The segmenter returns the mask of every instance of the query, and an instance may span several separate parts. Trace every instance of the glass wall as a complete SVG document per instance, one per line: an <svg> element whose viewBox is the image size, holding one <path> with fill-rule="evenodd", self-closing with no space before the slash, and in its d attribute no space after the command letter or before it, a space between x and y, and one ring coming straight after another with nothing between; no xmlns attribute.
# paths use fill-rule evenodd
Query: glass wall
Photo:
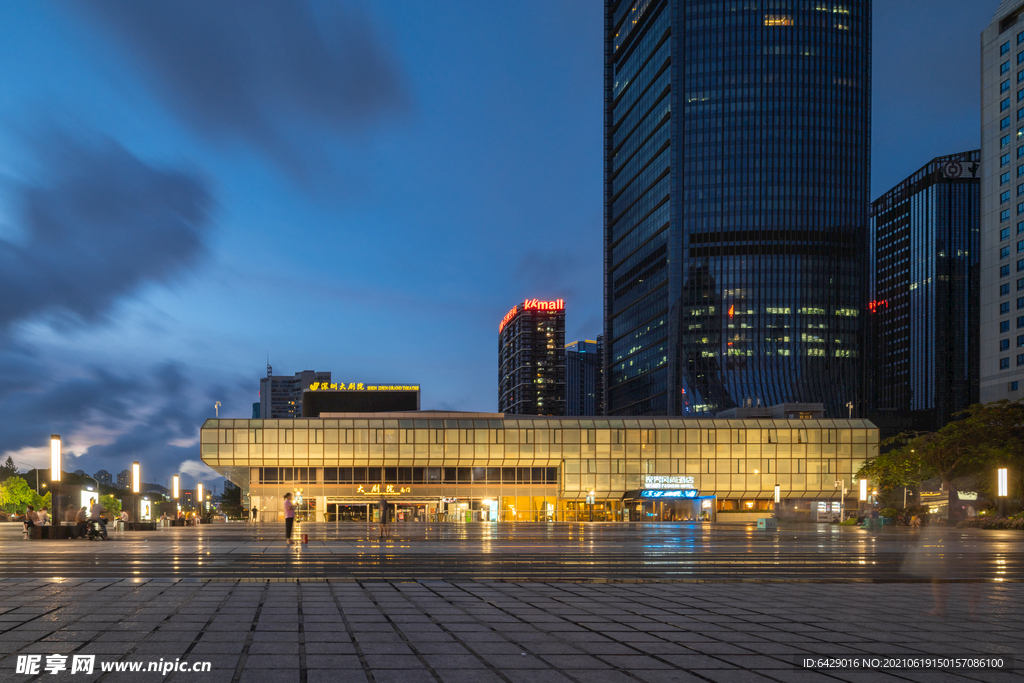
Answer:
<svg viewBox="0 0 1024 683"><path fill-rule="evenodd" d="M878 431L870 422L858 420L708 420L652 419L634 420L496 419L261 420L208 420L201 429L201 460L242 487L266 520L279 518L283 509L282 496L289 491L301 499L300 512L311 521L374 518L372 507L382 495L408 508L409 519L558 521L589 520L613 521L623 519L623 497L644 487L646 475L686 475L701 494L755 509L772 497L777 484L787 500L831 497L839 480L853 490L853 475L865 459L878 452ZM588 494L594 497L594 506L586 505Z"/></svg>

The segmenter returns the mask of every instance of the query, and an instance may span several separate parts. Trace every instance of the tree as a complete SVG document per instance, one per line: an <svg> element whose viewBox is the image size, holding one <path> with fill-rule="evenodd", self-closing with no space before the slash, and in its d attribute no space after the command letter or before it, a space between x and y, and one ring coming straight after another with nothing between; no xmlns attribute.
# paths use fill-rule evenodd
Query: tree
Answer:
<svg viewBox="0 0 1024 683"><path fill-rule="evenodd" d="M881 445L881 452L876 456L866 461L856 475L858 479L868 478L875 481L880 492L884 494L903 488L917 488L921 482L924 469L921 452L918 447L917 433L902 433L884 441Z"/></svg>
<svg viewBox="0 0 1024 683"><path fill-rule="evenodd" d="M2 482L9 478L18 474L17 466L15 464L11 456L9 456L4 464L0 468L0 482Z"/></svg>
<svg viewBox="0 0 1024 683"><path fill-rule="evenodd" d="M33 504L36 494L20 476L13 476L6 479L0 489L0 505L6 512L11 513L23 514L26 510L28 505Z"/></svg>
<svg viewBox="0 0 1024 683"><path fill-rule="evenodd" d="M119 516L122 508L121 501L113 496L114 495L101 495L100 504L109 511L112 518L115 518Z"/></svg>
<svg viewBox="0 0 1024 683"><path fill-rule="evenodd" d="M220 510L231 517L240 517L242 514L242 508L241 487L225 487L223 494L220 497Z"/></svg>

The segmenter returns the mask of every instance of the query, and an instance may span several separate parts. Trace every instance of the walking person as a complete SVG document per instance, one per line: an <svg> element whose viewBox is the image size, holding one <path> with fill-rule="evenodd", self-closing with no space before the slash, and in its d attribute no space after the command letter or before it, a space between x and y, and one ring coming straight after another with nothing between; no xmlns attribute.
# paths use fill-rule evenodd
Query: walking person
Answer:
<svg viewBox="0 0 1024 683"><path fill-rule="evenodd" d="M379 540L383 540L389 536L388 521L389 505L387 499L383 496L378 500L379 516Z"/></svg>
<svg viewBox="0 0 1024 683"><path fill-rule="evenodd" d="M94 498L92 498L89 514L89 522L98 524L101 530L101 537L104 541L108 538L107 534L106 521L102 516L104 509L100 503Z"/></svg>
<svg viewBox="0 0 1024 683"><path fill-rule="evenodd" d="M295 520L296 508L292 501L292 494L289 492L284 495L285 519L285 535L289 546L294 545L294 544L291 538L294 522Z"/></svg>

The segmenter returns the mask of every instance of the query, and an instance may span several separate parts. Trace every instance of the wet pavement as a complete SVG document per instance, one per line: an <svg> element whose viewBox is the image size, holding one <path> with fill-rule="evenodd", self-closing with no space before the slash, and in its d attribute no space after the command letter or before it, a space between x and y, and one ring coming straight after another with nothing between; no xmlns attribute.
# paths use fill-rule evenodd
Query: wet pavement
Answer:
<svg viewBox="0 0 1024 683"><path fill-rule="evenodd" d="M397 524L391 541L377 542L377 526L362 524L300 524L294 538L307 534L308 544L284 545L283 525L230 523L113 534L108 542L73 540L22 541L17 524L0 525L0 577L241 579L250 580L438 580L643 581L799 580L810 581L1017 581L1024 575L1024 534L1014 531L884 528L880 532L830 525L804 525L763 532L750 525L670 524L480 524ZM26 551L43 562L26 562Z"/></svg>
<svg viewBox="0 0 1024 683"><path fill-rule="evenodd" d="M1024 586L1020 581L1024 534L1012 532L886 529L874 535L857 529L811 525L766 532L742 525L608 524L398 525L393 543L377 544L368 525L300 525L310 544L288 549L278 525L215 524L210 526L124 533L108 542L21 540L16 525L0 525L0 681L222 681L230 683L419 683L533 683L875 681L1017 681L1024 616ZM208 671L145 672L171 663L208 666ZM69 673L73 662L92 662L93 673ZM142 673L101 670L141 663ZM67 669L47 674L46 663Z"/></svg>

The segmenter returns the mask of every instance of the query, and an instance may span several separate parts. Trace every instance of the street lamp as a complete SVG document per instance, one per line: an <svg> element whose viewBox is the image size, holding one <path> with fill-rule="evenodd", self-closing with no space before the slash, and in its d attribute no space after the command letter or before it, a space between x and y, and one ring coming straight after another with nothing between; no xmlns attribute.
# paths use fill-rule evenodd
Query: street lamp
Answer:
<svg viewBox="0 0 1024 683"><path fill-rule="evenodd" d="M134 461L132 465L132 492L136 494L140 493L140 464L138 461Z"/></svg>
<svg viewBox="0 0 1024 683"><path fill-rule="evenodd" d="M61 437L57 434L51 434L51 481L54 485L52 489L51 504L54 519L57 520L63 519L60 510L59 485L61 478Z"/></svg>
<svg viewBox="0 0 1024 683"><path fill-rule="evenodd" d="M203 489L203 484L198 482L197 487L197 498L199 502L199 508L201 514L203 510L203 502L204 498Z"/></svg>
<svg viewBox="0 0 1024 683"><path fill-rule="evenodd" d="M175 502L177 502L179 498L180 493L179 484L179 475L173 475L172 482L172 496Z"/></svg>
<svg viewBox="0 0 1024 683"><path fill-rule="evenodd" d="M998 486L999 508L999 512L1000 516L1004 516L1004 509L1005 499L1008 493L1008 473L1007 468L998 468Z"/></svg>

